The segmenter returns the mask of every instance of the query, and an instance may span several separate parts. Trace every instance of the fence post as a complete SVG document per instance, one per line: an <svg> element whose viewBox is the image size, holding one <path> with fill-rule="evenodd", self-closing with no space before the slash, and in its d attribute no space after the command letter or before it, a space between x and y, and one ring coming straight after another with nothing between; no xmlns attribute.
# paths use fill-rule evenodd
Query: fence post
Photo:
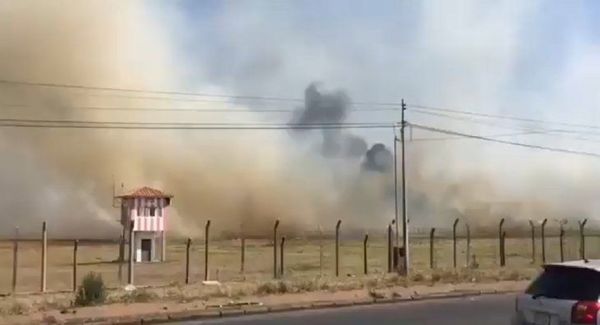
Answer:
<svg viewBox="0 0 600 325"><path fill-rule="evenodd" d="M17 282L18 274L17 275L18 269L18 254L19 228L15 226L15 235L13 243L13 256L12 283L12 292L15 293L16 291Z"/></svg>
<svg viewBox="0 0 600 325"><path fill-rule="evenodd" d="M388 268L388 273L391 273L392 271L392 239L393 235L392 224L388 224L387 235L387 246L388 252L387 256Z"/></svg>
<svg viewBox="0 0 600 325"><path fill-rule="evenodd" d="M277 279L277 231L280 221L277 219L275 222L273 230L273 277Z"/></svg>
<svg viewBox="0 0 600 325"><path fill-rule="evenodd" d="M431 229L429 238L430 240L430 268L433 269L434 267L434 237L436 228L434 227L432 228Z"/></svg>
<svg viewBox="0 0 600 325"><path fill-rule="evenodd" d="M503 225L506 219L502 218L499 223L498 235L499 237L499 252L500 262L500 266L504 266L504 256L503 237Z"/></svg>
<svg viewBox="0 0 600 325"><path fill-rule="evenodd" d="M77 289L77 270L78 262L77 258L78 252L78 246L79 242L78 240L74 240L73 245L73 269L72 273L73 279L73 291L75 292Z"/></svg>
<svg viewBox="0 0 600 325"><path fill-rule="evenodd" d="M185 283L186 285L189 284L189 279L190 259L190 254L191 242L192 242L191 238L188 238L186 244L186 249L185 268Z"/></svg>
<svg viewBox="0 0 600 325"><path fill-rule="evenodd" d="M46 292L47 276L47 225L46 221L43 222L42 231L42 241L41 264L41 286L40 291L42 292Z"/></svg>
<svg viewBox="0 0 600 325"><path fill-rule="evenodd" d="M559 223L559 241L560 257L560 261L563 262L564 262L564 241L563 243L564 236L564 232L563 223L561 220Z"/></svg>
<svg viewBox="0 0 600 325"><path fill-rule="evenodd" d="M466 247L466 267L469 268L470 266L470 254L471 242L470 227L469 223L465 223L466 235L466 242L467 240Z"/></svg>
<svg viewBox="0 0 600 325"><path fill-rule="evenodd" d="M341 220L338 220L336 224L335 237L335 273L336 277L339 276L339 232L341 224Z"/></svg>
<svg viewBox="0 0 600 325"><path fill-rule="evenodd" d="M281 237L280 248L280 276L283 277L284 275L284 254L285 240L286 240L285 236L283 236Z"/></svg>
<svg viewBox="0 0 600 325"><path fill-rule="evenodd" d="M134 271L135 249L135 238L134 231L135 221L131 221L130 223L129 234L129 247L128 280L128 284L133 286L134 282Z"/></svg>
<svg viewBox="0 0 600 325"><path fill-rule="evenodd" d="M124 235L125 231L125 227L123 227L123 233L120 237L119 242L119 248L118 269L118 280L120 286L122 283L122 265L124 261L124 253L125 237Z"/></svg>
<svg viewBox="0 0 600 325"><path fill-rule="evenodd" d="M546 248L545 241L545 227L548 220L546 218L542 221L541 228L541 235L542 253L542 263L545 264L546 262L546 251L545 246Z"/></svg>
<svg viewBox="0 0 600 325"><path fill-rule="evenodd" d="M240 268L240 272L243 274L245 271L245 237L242 233L241 238L241 255Z"/></svg>
<svg viewBox="0 0 600 325"><path fill-rule="evenodd" d="M504 230L502 233L502 258L501 263L503 264L501 265L503 268L506 264L505 244L506 238L506 233Z"/></svg>
<svg viewBox="0 0 600 325"><path fill-rule="evenodd" d="M368 238L369 238L368 234L365 234L363 244L363 270L365 275L369 274L368 273L368 252L367 254Z"/></svg>
<svg viewBox="0 0 600 325"><path fill-rule="evenodd" d="M456 268L457 266L457 243L456 228L459 221L459 217L454 220L453 227L453 267Z"/></svg>
<svg viewBox="0 0 600 325"><path fill-rule="evenodd" d="M580 250L579 248L580 253L580 257L583 261L584 260L586 259L585 248L585 236L584 229L588 220L587 218L582 221L578 221L579 226L580 244Z"/></svg>
<svg viewBox="0 0 600 325"><path fill-rule="evenodd" d="M323 233L321 225L320 224L318 228L319 232L319 274L320 278L322 276L323 260Z"/></svg>
<svg viewBox="0 0 600 325"><path fill-rule="evenodd" d="M529 220L529 224L531 229L531 239L532 257L532 264L535 264L536 249L535 244L535 226L533 221L531 220Z"/></svg>
<svg viewBox="0 0 600 325"><path fill-rule="evenodd" d="M209 234L211 221L207 220L205 228L205 240L204 261L204 281L208 281L209 277L209 264L208 266L209 260L208 258L209 254Z"/></svg>

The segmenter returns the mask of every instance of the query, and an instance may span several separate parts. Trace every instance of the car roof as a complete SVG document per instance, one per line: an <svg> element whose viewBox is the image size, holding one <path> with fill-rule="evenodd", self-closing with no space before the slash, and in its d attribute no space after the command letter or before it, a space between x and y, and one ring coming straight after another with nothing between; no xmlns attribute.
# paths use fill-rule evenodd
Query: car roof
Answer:
<svg viewBox="0 0 600 325"><path fill-rule="evenodd" d="M600 260L598 259L590 259L588 260L577 260L564 262L554 263L548 263L544 265L544 269L547 266L559 266L564 267L581 268L588 269L600 272Z"/></svg>

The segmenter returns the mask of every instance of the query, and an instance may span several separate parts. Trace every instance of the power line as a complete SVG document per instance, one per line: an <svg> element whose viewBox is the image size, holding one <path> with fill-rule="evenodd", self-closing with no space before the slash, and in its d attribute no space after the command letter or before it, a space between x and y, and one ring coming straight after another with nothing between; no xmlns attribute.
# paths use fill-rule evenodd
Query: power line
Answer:
<svg viewBox="0 0 600 325"><path fill-rule="evenodd" d="M20 123L0 123L0 127L25 128L58 129L109 129L132 130L289 130L334 129L372 129L391 128L394 126L374 125L338 126L323 126L319 127L313 126L235 126L197 126L193 125L189 126L159 126L131 125L96 125L74 124L69 125L53 124L39 125Z"/></svg>
<svg viewBox="0 0 600 325"><path fill-rule="evenodd" d="M64 88L89 90L112 91L118 92L139 93L148 93L168 95L196 96L203 97L225 98L236 99L258 100L281 101L296 101L303 102L304 100L296 98L273 97L261 96L242 96L236 95L214 94L196 92L157 90L151 90L127 88L108 87L98 86L91 86L71 84L52 83L42 82L33 82L12 80L0 79L0 84L5 84L40 87L53 88Z"/></svg>
<svg viewBox="0 0 600 325"><path fill-rule="evenodd" d="M249 99L232 98L230 99L217 99L195 98L168 97L152 96L131 95L107 94L99 94L95 93L93 94L86 94L87 97L123 98L128 99L136 99L153 100L175 102L192 102L213 103L236 104L243 104L253 100ZM355 109L353 110L375 111L379 110L384 111L399 111L397 106L401 103L393 103L361 101L362 102L349 102L350 105L354 107L361 106L387 106L387 108L375 109ZM295 102L305 101L299 98L289 98L288 101ZM260 105L271 104L279 104L278 102L268 103L270 102L265 102ZM219 96L228 96L220 94Z"/></svg>
<svg viewBox="0 0 600 325"><path fill-rule="evenodd" d="M323 123L301 124L253 123L197 123L175 122L134 122L112 121L89 121L67 120L38 120L16 119L0 119L0 127L33 128L56 128L79 129L138 129L161 130L269 130L296 129L356 129L379 128L392 128L395 126L390 123Z"/></svg>
<svg viewBox="0 0 600 325"><path fill-rule="evenodd" d="M565 149L556 148L544 146L523 143L511 141L495 139L489 137L477 135L470 134L449 130L431 127L412 123L408 124L416 128L433 132L464 137L473 139L510 145L523 147L531 149L535 149L556 152L564 153L587 156L598 158L600 158L600 154L588 152Z"/></svg>
<svg viewBox="0 0 600 325"><path fill-rule="evenodd" d="M0 84L16 85L36 87L61 88L91 90L147 94L149 93L153 94L204 97L220 98L232 100L257 100L287 102L304 102L303 98L263 96L216 94L197 92L176 91L166 90L156 90L125 88L95 86L42 82L35 82L14 80L0 79ZM462 110L416 104L409 105L409 107L427 110L446 112L490 118L512 120L533 123L540 123L560 125L572 127L594 129L600 129L600 126L572 123L551 121L520 117L495 114L491 114ZM402 102L392 102L359 101L349 103L355 105L390 106L390 111L398 110ZM199 101L216 102L211 100L196 98L181 98L149 97L139 96L139 98L181 101ZM113 93L111 96L120 96ZM227 101L215 101L218 102L229 102ZM131 98L137 98L132 96L127 96ZM92 96L99 96L97 93Z"/></svg>
<svg viewBox="0 0 600 325"><path fill-rule="evenodd" d="M501 134L497 134L485 135L485 137L493 138L518 136L536 134L543 134L546 132L542 131L523 131L525 132L505 133ZM456 140L465 139L465 137L455 136L453 137L449 137L427 138L418 138L409 140L409 142L426 142L433 141L431 142L440 141Z"/></svg>
<svg viewBox="0 0 600 325"><path fill-rule="evenodd" d="M64 109L77 109L86 110L107 111L140 112L178 112L201 113L230 113L234 112L241 113L291 113L299 110L293 109L229 109L179 108L142 107L120 107L98 106L76 106L69 105L65 106L59 106L55 108ZM391 108L374 108L372 109L348 109L348 111L355 112L395 111ZM0 104L0 106L10 107L31 108L35 108L35 106L20 104Z"/></svg>
<svg viewBox="0 0 600 325"><path fill-rule="evenodd" d="M512 120L524 122L535 123L552 124L572 127L581 128L596 129L600 129L600 126L563 122L552 121L536 119L513 116L510 116L494 114L482 113L470 111L453 109L449 108L421 105L414 104L408 106L410 107L428 110L446 112L455 113L473 116L478 116L482 117L499 119Z"/></svg>
<svg viewBox="0 0 600 325"><path fill-rule="evenodd" d="M130 121L132 122L124 121L101 121L79 120L58 120L36 119L0 118L0 122L10 123L14 122L31 123L53 123L76 124L134 124L157 125L227 125L258 126L276 126L280 125L291 126L313 126L317 127L324 126L345 126L368 125L379 125L394 126L394 123L382 122L331 122L309 123L266 123L258 122L250 123L228 122L142 122Z"/></svg>
<svg viewBox="0 0 600 325"><path fill-rule="evenodd" d="M600 132L584 131L580 130L558 129L554 129L536 128L536 129L517 127L517 128L504 125L500 125L493 123L476 119L466 116L455 116L448 114L435 112L423 111L416 109L412 109L411 112L414 113L446 118L489 126L499 128L515 130L524 130L539 131L539 134L544 134L550 136L555 136L564 137L572 139L596 143L600 142L600 139L593 139L584 137L574 136L572 135L581 134L593 135L600 136Z"/></svg>
<svg viewBox="0 0 600 325"><path fill-rule="evenodd" d="M136 95L126 94L128 95L114 94L96 94L86 94L86 96L93 97L118 98L133 99L156 100L175 102L195 102L218 103L236 103L236 100L230 99L215 99L197 98L193 98L185 97L187 98L173 97L149 96ZM243 102L241 99L239 102Z"/></svg>
<svg viewBox="0 0 600 325"><path fill-rule="evenodd" d="M438 117L446 118L454 120L469 122L488 126L505 129L516 130L525 130L524 128L511 126L501 125L492 122L479 119L474 119L473 117L465 116L455 116L448 114L436 112L432 112L418 109L411 109L410 112L420 114ZM527 129L530 130L532 129Z"/></svg>
<svg viewBox="0 0 600 325"><path fill-rule="evenodd" d="M124 88L96 86L43 82L35 82L14 80L0 79L0 84L14 85L35 87L60 88L105 91L131 93L171 95L184 96L204 97L221 98L239 100L254 100L303 103L305 100L301 98L264 96L237 95L221 94L215 94L199 92L176 91L168 90L155 90L128 88ZM363 101L359 101L357 102L349 102L349 104L356 105L390 106L394 106L398 108L401 106L401 102L385 102Z"/></svg>

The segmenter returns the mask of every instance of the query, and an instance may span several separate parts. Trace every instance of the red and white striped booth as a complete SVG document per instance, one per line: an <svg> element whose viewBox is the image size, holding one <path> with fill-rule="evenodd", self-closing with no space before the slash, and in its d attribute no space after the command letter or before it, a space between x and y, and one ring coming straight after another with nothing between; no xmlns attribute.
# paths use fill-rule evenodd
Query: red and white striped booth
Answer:
<svg viewBox="0 0 600 325"><path fill-rule="evenodd" d="M148 187L143 187L122 195L116 197L121 200L121 222L123 226L124 236L128 235L132 221L133 223L135 262L145 262L164 261L166 248L166 232L167 209L170 205L173 196L162 192L162 191Z"/></svg>

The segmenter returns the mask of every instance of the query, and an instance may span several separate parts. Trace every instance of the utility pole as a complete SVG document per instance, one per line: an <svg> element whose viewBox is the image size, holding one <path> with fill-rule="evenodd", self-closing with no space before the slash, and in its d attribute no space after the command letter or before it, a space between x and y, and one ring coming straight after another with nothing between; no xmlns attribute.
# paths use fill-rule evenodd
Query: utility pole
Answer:
<svg viewBox="0 0 600 325"><path fill-rule="evenodd" d="M401 109L401 126L400 139L397 138L394 127L394 141L393 145L394 167L394 179L395 225L396 229L395 244L396 248L399 249L399 215L398 210L399 206L398 197L398 187L397 154L397 142L401 141L401 156L402 192L401 202L402 204L402 223L403 249L404 249L402 269L398 268L398 271L408 276L409 262L409 250L408 225L406 201L406 183L405 148L405 128L406 124L405 117L406 104L402 98ZM397 258L398 251L396 249L394 258Z"/></svg>
<svg viewBox="0 0 600 325"><path fill-rule="evenodd" d="M393 224L395 224L395 242L394 247L399 247L399 216L398 212L399 208L398 197L398 182L397 159L397 143L398 139L396 135L396 130L394 127L393 153L393 163L394 167L393 171L394 183L394 203L395 209L394 220ZM393 256L392 263L397 259L397 256ZM394 249L392 251L394 255L397 250Z"/></svg>
<svg viewBox="0 0 600 325"><path fill-rule="evenodd" d="M404 275L408 276L409 266L409 236L407 215L406 196L407 189L406 188L406 170L405 165L406 161L405 156L405 128L406 124L405 117L406 104L403 98L401 104L401 147L402 159L401 163L402 181L402 213L403 235L404 256L403 271Z"/></svg>

